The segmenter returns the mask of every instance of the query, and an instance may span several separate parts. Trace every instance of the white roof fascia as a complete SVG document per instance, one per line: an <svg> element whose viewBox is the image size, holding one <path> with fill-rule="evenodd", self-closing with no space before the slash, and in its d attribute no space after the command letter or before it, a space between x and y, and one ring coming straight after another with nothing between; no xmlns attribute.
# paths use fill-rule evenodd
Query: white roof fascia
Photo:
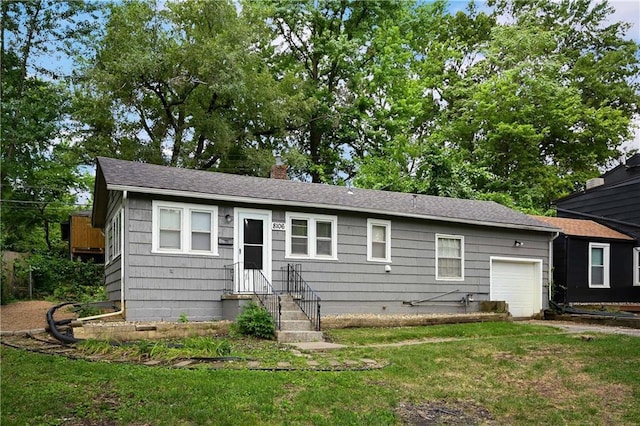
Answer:
<svg viewBox="0 0 640 426"><path fill-rule="evenodd" d="M384 215L429 220L485 226L505 228L546 232L552 233L560 231L560 229L554 228L545 228L533 226L494 222L479 221L473 220L452 218L441 216L435 216L420 214L413 214L382 210L374 210L356 207L346 207L338 205L281 200L235 196L166 189L152 188L123 185L115 185L107 184L107 189L117 191L125 191L156 195L183 197L201 199L267 205L271 205L314 208Z"/></svg>

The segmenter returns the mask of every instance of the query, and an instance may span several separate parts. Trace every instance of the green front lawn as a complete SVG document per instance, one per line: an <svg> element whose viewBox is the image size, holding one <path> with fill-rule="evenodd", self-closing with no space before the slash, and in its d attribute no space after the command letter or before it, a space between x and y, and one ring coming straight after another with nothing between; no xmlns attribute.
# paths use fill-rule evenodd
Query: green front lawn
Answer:
<svg viewBox="0 0 640 426"><path fill-rule="evenodd" d="M58 356L35 354L2 346L1 351L1 425L47 424L94 425L287 424L401 424L404 420L415 421L422 415L448 415L465 419L464 423L515 424L636 424L640 418L640 338L615 335L597 335L591 340L557 332L551 328L514 323L488 323L447 326L388 329L362 329L331 331L333 341L364 344L410 339L453 338L457 340L424 343L397 347L352 347L324 354L308 354L313 359L377 359L390 363L386 368L367 371L273 371L184 369L101 362L76 361ZM291 358L289 351L273 343L260 346L252 357L259 359ZM253 355L245 347L243 356Z"/></svg>

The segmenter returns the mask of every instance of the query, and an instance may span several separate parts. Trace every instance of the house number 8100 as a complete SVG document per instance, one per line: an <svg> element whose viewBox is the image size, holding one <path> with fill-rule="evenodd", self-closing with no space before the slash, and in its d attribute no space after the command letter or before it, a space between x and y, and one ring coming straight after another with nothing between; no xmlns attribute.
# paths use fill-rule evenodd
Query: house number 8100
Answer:
<svg viewBox="0 0 640 426"><path fill-rule="evenodd" d="M272 222L272 230L275 231L284 231L286 230L286 226L285 222Z"/></svg>

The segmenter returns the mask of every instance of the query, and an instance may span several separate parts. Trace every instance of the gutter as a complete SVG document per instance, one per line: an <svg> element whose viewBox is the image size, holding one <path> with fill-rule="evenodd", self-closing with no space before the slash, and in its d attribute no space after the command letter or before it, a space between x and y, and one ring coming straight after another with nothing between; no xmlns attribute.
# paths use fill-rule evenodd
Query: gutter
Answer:
<svg viewBox="0 0 640 426"><path fill-rule="evenodd" d="M382 210L374 210L363 207L345 207L340 205L295 201L264 199L246 197L205 193L189 192L178 190L147 188L125 185L107 185L107 190L136 192L144 194L168 196L173 196L220 201L265 205L280 206L303 207L327 210L328 209L333 210L373 214L377 214L396 217L411 218L475 225L545 232L555 232L559 229L552 227L541 227L533 225L521 225L506 223L482 221L467 219L460 219L447 217L395 212Z"/></svg>
<svg viewBox="0 0 640 426"><path fill-rule="evenodd" d="M125 269L124 265L125 253L123 253L126 249L127 245L125 243L126 214L127 210L126 208L127 204L127 191L125 190L122 197L122 216L120 230L121 253L120 258L120 275L121 287L120 310L114 312L86 317L76 319L76 321L80 322L120 315L125 313Z"/></svg>

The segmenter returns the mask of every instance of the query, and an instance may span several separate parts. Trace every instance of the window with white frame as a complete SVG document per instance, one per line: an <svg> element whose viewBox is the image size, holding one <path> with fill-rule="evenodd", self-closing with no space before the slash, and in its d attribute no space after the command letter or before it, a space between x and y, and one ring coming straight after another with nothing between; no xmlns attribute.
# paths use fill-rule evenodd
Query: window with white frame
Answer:
<svg viewBox="0 0 640 426"><path fill-rule="evenodd" d="M286 257L291 258L326 259L333 260L337 260L337 216L319 215L300 213L286 212Z"/></svg>
<svg viewBox="0 0 640 426"><path fill-rule="evenodd" d="M367 260L370 261L384 262L391 263L391 222L386 220L368 219L367 222Z"/></svg>
<svg viewBox="0 0 640 426"><path fill-rule="evenodd" d="M153 234L153 252L180 253L217 255L217 219L218 215L216 206L201 205L154 201L152 218Z"/></svg>
<svg viewBox="0 0 640 426"><path fill-rule="evenodd" d="M120 210L112 217L107 226L106 239L106 249L105 258L107 263L111 261L120 256L121 252L121 224L122 210Z"/></svg>
<svg viewBox="0 0 640 426"><path fill-rule="evenodd" d="M609 251L610 249L609 244L599 243L589 243L589 287L594 288L609 288Z"/></svg>
<svg viewBox="0 0 640 426"><path fill-rule="evenodd" d="M640 286L640 247L635 247L637 248L634 248L634 281L633 280L634 286Z"/></svg>
<svg viewBox="0 0 640 426"><path fill-rule="evenodd" d="M441 280L464 280L464 237L462 236L436 234L436 279Z"/></svg>

